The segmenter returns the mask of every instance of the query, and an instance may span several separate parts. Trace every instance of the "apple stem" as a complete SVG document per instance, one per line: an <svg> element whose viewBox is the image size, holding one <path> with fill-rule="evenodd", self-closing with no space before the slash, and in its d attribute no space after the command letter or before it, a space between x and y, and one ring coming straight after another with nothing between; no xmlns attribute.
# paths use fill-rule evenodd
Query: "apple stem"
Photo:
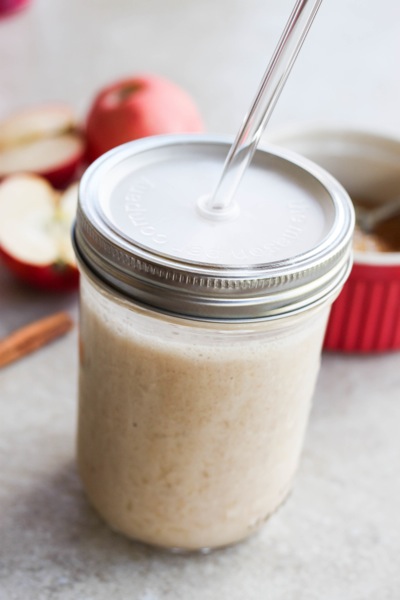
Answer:
<svg viewBox="0 0 400 600"><path fill-rule="evenodd" d="M138 91L143 87L140 83L132 83L120 89L118 93L118 97L121 102L122 102Z"/></svg>

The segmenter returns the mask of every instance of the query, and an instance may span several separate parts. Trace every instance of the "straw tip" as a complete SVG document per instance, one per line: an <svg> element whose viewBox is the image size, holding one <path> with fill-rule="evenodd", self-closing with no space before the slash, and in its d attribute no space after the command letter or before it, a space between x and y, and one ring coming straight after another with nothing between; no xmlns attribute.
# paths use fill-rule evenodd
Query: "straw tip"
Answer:
<svg viewBox="0 0 400 600"><path fill-rule="evenodd" d="M200 215L205 218L217 221L223 221L236 219L239 216L240 210L238 203L234 201L227 206L219 206L214 203L214 198L210 193L199 197L197 201L197 209Z"/></svg>

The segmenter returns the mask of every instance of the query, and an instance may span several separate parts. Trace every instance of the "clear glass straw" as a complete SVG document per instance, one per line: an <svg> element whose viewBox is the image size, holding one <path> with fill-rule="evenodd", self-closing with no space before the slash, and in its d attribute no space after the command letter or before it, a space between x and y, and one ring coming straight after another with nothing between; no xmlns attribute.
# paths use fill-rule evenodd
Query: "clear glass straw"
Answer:
<svg viewBox="0 0 400 600"><path fill-rule="evenodd" d="M210 212L224 212L231 206L232 200L244 173L252 158L262 134L270 117L304 40L319 8L322 0L298 0L291 14L262 80L254 101L234 142L228 154L220 180L213 194L209 199L207 203Z"/></svg>

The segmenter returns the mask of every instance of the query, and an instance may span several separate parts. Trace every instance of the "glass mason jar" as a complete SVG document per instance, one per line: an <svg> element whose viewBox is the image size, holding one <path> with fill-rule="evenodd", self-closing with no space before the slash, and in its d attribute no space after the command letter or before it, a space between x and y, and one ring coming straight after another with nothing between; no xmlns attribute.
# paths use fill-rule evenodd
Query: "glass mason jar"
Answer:
<svg viewBox="0 0 400 600"><path fill-rule="evenodd" d="M280 215L268 235L264 250L256 236L263 236L263 227L241 237L240 232L253 222L255 208L213 222L197 208L189 212L180 192L193 183L193 206L210 184L203 177L211 154L219 170L229 143L204 137L155 138L127 145L104 156L89 169L82 183L74 241L81 269L81 348L79 393L78 468L90 502L113 529L140 541L167 548L190 551L230 545L250 535L282 504L290 490L299 459L320 360L321 347L330 306L348 275L353 217L351 206L343 189L327 174L302 159L260 149L254 168L279 174L279 185L290 180L290 200L260 210ZM292 222L301 224L299 236L290 236ZM297 217L288 224L282 210L286 202L288 215ZM191 242L206 239L205 247L195 248ZM160 216L156 209L161 201L168 205ZM176 225L185 210L187 222ZM169 247L171 229L177 234ZM254 189L261 188L257 173ZM203 174L196 180L197 168Z"/></svg>

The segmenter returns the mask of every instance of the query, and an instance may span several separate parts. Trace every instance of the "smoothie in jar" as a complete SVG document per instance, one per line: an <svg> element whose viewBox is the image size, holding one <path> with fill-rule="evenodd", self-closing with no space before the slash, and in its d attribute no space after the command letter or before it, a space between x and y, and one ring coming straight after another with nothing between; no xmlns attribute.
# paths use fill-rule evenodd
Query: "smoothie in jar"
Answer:
<svg viewBox="0 0 400 600"><path fill-rule="evenodd" d="M288 494L297 467L319 365L321 347L330 305L348 275L353 217L346 193L326 173L299 159L259 151L237 198L238 210L223 222L205 217L197 201L208 191L221 166L226 142L186 136L135 143L109 153L90 169L83 183L74 241L81 265L81 351L78 444L78 466L89 500L111 527L135 539L165 548L195 550L225 546L245 538L279 507Z"/></svg>

